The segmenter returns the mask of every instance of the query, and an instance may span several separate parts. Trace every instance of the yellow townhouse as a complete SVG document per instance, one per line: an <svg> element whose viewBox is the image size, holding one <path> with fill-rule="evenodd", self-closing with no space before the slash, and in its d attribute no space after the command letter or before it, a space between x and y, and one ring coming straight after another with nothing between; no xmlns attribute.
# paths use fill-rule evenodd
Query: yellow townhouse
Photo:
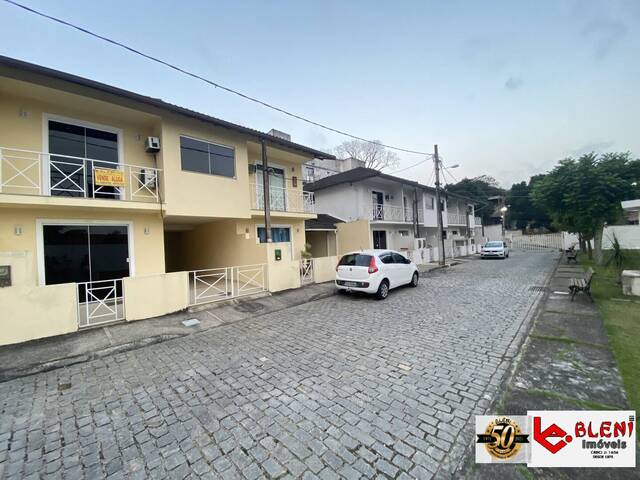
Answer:
<svg viewBox="0 0 640 480"><path fill-rule="evenodd" d="M302 190L302 164L316 158L334 158L328 154L295 143L279 131L264 133L138 94L51 69L0 56L0 323L0 345L68 332L109 321L144 318L184 308L189 305L269 289L273 291L300 286L299 260L306 245L304 220L316 218L312 193Z"/></svg>

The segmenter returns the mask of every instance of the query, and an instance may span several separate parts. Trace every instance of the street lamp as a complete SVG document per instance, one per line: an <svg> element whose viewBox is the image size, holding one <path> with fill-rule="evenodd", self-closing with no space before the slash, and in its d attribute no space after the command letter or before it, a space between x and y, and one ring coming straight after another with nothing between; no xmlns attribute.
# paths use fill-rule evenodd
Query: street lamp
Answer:
<svg viewBox="0 0 640 480"><path fill-rule="evenodd" d="M505 223L506 215L508 210L508 206L503 206L502 208L501 206L500 212L502 213L501 217L502 221L502 234L504 240L505 230Z"/></svg>

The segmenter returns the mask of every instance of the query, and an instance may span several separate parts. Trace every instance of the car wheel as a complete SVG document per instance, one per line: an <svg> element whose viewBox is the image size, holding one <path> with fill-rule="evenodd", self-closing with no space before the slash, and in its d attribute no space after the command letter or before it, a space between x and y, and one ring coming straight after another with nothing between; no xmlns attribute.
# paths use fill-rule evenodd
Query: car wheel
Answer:
<svg viewBox="0 0 640 480"><path fill-rule="evenodd" d="M384 279L385 280L382 280L376 293L376 297L377 299L382 300L386 299L389 293L389 284L388 280Z"/></svg>
<svg viewBox="0 0 640 480"><path fill-rule="evenodd" d="M414 272L411 280L410 285L412 287L417 287L419 279L419 276L418 272Z"/></svg>

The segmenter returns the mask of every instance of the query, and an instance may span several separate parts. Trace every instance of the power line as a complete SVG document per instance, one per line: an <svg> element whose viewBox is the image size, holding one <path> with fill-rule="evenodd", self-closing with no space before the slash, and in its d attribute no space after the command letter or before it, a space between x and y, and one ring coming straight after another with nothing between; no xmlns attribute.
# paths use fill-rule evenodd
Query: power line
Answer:
<svg viewBox="0 0 640 480"><path fill-rule="evenodd" d="M390 173L394 174L402 172L417 166L422 164L429 160L430 159L424 159L419 162L399 170L395 170L391 172Z"/></svg>
<svg viewBox="0 0 640 480"><path fill-rule="evenodd" d="M79 31L85 34L101 40L124 49L130 52L162 65L232 94L239 96L244 99L261 105L265 107L299 120L318 127L341 135L372 144L377 144L383 147L407 153L431 156L431 153L418 151L386 144L371 140L366 139L312 120L281 108L267 102L243 93L213 81L177 66L169 62L145 53L125 44L94 32L65 20L58 18L11 0L3 0L7 3L31 13L63 25Z"/></svg>

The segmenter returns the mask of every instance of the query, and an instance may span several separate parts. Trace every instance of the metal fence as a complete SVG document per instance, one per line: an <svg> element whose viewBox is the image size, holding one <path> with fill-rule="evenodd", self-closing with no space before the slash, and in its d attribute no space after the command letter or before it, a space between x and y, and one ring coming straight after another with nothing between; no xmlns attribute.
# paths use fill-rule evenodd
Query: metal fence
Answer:
<svg viewBox="0 0 640 480"><path fill-rule="evenodd" d="M78 324L79 328L90 327L118 321L125 319L123 283L122 279L109 280L78 283Z"/></svg>
<svg viewBox="0 0 640 480"><path fill-rule="evenodd" d="M196 305L224 300L262 292L266 290L266 264L257 264L253 265L237 266L189 271L190 305Z"/></svg>
<svg viewBox="0 0 640 480"><path fill-rule="evenodd" d="M309 284L314 282L314 264L313 259L301 259L299 267L300 269L300 274L301 284L304 285Z"/></svg>
<svg viewBox="0 0 640 480"><path fill-rule="evenodd" d="M563 240L562 233L541 234L522 235L507 237L510 240L512 249L519 249L531 251L536 251L557 250L563 248Z"/></svg>
<svg viewBox="0 0 640 480"><path fill-rule="evenodd" d="M26 194L31 195L111 199L159 203L159 177L160 170L156 168L131 165L87 158L0 147L0 193ZM96 172L99 169L121 172L122 185L118 186L99 185L96 181Z"/></svg>

